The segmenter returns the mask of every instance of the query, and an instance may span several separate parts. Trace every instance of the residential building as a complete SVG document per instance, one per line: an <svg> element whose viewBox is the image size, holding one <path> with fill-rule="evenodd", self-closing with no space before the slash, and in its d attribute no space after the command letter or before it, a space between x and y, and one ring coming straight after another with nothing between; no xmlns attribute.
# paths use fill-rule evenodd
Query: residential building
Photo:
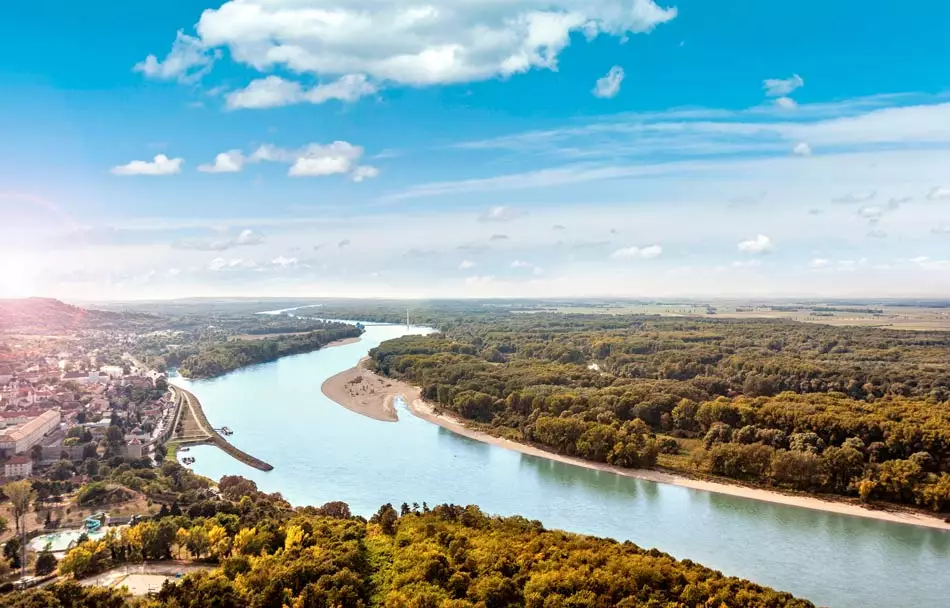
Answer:
<svg viewBox="0 0 950 608"><path fill-rule="evenodd" d="M143 455L143 443L138 438L134 438L127 442L125 449L125 457L131 459L141 459Z"/></svg>
<svg viewBox="0 0 950 608"><path fill-rule="evenodd" d="M3 463L3 467L4 477L9 478L22 478L29 477L32 473L32 460L28 455L20 454L11 457Z"/></svg>

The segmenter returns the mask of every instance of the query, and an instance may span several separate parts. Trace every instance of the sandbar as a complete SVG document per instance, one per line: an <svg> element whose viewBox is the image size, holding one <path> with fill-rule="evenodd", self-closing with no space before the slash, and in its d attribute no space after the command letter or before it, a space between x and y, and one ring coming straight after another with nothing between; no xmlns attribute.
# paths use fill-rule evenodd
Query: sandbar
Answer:
<svg viewBox="0 0 950 608"><path fill-rule="evenodd" d="M919 526L950 531L950 522L934 515L888 505L886 509L874 508L846 500L832 500L716 481L695 478L662 470L642 469L628 469L558 454L535 446L497 437L469 427L459 418L437 410L430 404L421 399L420 389L404 382L383 377L365 368L365 357L359 365L327 380L323 386L323 392L332 400L351 411L379 420L394 422L399 420L392 402L397 396L402 398L413 415L465 437L528 455L552 460L589 469L614 473L618 475L697 490L839 514Z"/></svg>

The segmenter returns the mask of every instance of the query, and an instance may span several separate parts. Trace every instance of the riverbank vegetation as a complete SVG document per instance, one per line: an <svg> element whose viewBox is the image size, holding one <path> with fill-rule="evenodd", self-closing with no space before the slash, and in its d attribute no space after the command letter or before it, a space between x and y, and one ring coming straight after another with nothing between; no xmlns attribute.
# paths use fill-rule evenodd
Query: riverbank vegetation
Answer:
<svg viewBox="0 0 950 608"><path fill-rule="evenodd" d="M626 543L544 529L539 522L517 517L493 517L472 506L384 505L369 521L352 515L344 502L293 509L278 495L263 494L248 480L228 476L220 482L221 495L209 512L196 517L170 513L77 546L59 562L59 572L68 578L92 575L120 564L185 557L219 565L212 571L190 574L177 584L167 584L152 598L132 599L117 590L81 587L68 580L40 590L10 594L0 599L0 607L48 606L233 607L243 606L430 607L583 607L712 606L786 608L809 608L812 603L657 552Z"/></svg>
<svg viewBox="0 0 950 608"><path fill-rule="evenodd" d="M328 322L320 322L320 328L303 333L298 333L271 337L255 340L234 340L220 341L199 344L197 352L181 361L180 374L193 379L199 379L216 377L246 366L274 361L282 357L315 351L337 340L359 337L363 331L350 324Z"/></svg>
<svg viewBox="0 0 950 608"><path fill-rule="evenodd" d="M492 318L444 325L442 335L406 337L384 343L370 354L378 372L418 384L428 401L493 433L539 445L563 454L626 467L649 467L657 463L684 471L809 492L821 492L906 504L945 512L950 510L950 334L942 332L903 332L866 328L832 327L773 320L721 320L623 316L538 314L499 314Z"/></svg>

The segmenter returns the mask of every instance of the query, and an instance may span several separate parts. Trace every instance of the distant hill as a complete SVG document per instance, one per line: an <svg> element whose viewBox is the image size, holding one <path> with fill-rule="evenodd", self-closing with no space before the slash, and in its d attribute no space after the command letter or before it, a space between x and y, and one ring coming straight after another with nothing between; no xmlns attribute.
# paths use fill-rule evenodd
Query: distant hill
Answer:
<svg viewBox="0 0 950 608"><path fill-rule="evenodd" d="M28 298L26 299L0 299L0 332L33 333L59 333L109 325L119 320L121 315L110 312L88 310L67 304L56 299L38 298Z"/></svg>

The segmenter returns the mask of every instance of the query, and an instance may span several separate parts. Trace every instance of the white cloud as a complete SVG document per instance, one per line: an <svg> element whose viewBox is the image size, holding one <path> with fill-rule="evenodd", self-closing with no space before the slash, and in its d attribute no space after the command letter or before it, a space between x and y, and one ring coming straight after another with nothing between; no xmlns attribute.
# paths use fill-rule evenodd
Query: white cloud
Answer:
<svg viewBox="0 0 950 608"><path fill-rule="evenodd" d="M788 95L804 85L804 80L796 73L787 79L767 79L762 82L767 96L772 97L783 97Z"/></svg>
<svg viewBox="0 0 950 608"><path fill-rule="evenodd" d="M173 247L177 249L195 250L202 251L223 251L234 248L239 247L259 245L264 242L264 238L261 234L250 229L244 229L235 237L209 240L195 239L190 239L180 240L173 243Z"/></svg>
<svg viewBox="0 0 950 608"><path fill-rule="evenodd" d="M869 230L867 234L868 238L887 238L887 232L882 229L878 228L874 228Z"/></svg>
<svg viewBox="0 0 950 608"><path fill-rule="evenodd" d="M380 172L378 168L367 165L362 165L356 167L351 176L352 180L357 183L362 182L368 179L372 179L377 178Z"/></svg>
<svg viewBox="0 0 950 608"><path fill-rule="evenodd" d="M618 66L613 66L609 71L607 75L597 80L593 93L596 97L604 99L610 99L615 97L620 91L622 83L625 77L625 73L622 67Z"/></svg>
<svg viewBox="0 0 950 608"><path fill-rule="evenodd" d="M179 31L169 53L163 61L159 61L155 55L148 55L146 59L134 66L134 71L143 73L147 77L166 80L176 79L182 82L192 82L199 79L210 70L215 60L220 56L220 52L205 47L199 39L185 34Z"/></svg>
<svg viewBox="0 0 950 608"><path fill-rule="evenodd" d="M767 236L759 233L755 238L742 241L737 245L739 251L744 253L753 254L762 254L770 252L773 248L773 241Z"/></svg>
<svg viewBox="0 0 950 608"><path fill-rule="evenodd" d="M950 234L950 225L940 225L942 226L937 226L931 229L932 234L939 234L941 235L946 234Z"/></svg>
<svg viewBox="0 0 950 608"><path fill-rule="evenodd" d="M866 202L874 199L877 195L876 191L871 191L867 192L849 193L848 194L832 199L832 203L848 204Z"/></svg>
<svg viewBox="0 0 950 608"><path fill-rule="evenodd" d="M795 145L792 151L794 155L801 156L809 156L812 154L812 150L809 144L804 142L800 142Z"/></svg>
<svg viewBox="0 0 950 608"><path fill-rule="evenodd" d="M461 2L454 0L433 0L416 5L370 0L230 0L216 9L204 10L195 28L204 48L228 48L231 59L264 73L279 67L293 72L322 75L365 74L374 81L419 86L476 81L526 72L532 69L557 69L559 53L571 43L573 33L583 33L589 40L603 34L622 39L630 34L645 33L677 17L676 8L662 8L652 0L601 1L579 0L521 0Z"/></svg>
<svg viewBox="0 0 950 608"><path fill-rule="evenodd" d="M227 94L225 98L228 109L262 109L302 103L321 104L331 100L338 100L344 102L355 102L364 96L374 94L378 89L367 81L366 76L359 74L347 74L332 82L306 89L298 82L286 80L277 76L270 76L252 81L247 87Z"/></svg>
<svg viewBox="0 0 950 608"><path fill-rule="evenodd" d="M235 258L227 259L220 257L216 257L208 265L209 270L216 272L241 268L252 268L256 267L256 263L240 258Z"/></svg>
<svg viewBox="0 0 950 608"><path fill-rule="evenodd" d="M864 206L858 209L857 214L862 218L873 221L879 220L885 214L885 208L878 206Z"/></svg>
<svg viewBox="0 0 950 608"><path fill-rule="evenodd" d="M471 269L477 266L476 263L469 260L463 260L458 267L459 270L466 270Z"/></svg>
<svg viewBox="0 0 950 608"><path fill-rule="evenodd" d="M501 206L495 206L488 210L479 217L479 222L504 222L512 220L520 215L518 211L509 207Z"/></svg>
<svg viewBox="0 0 950 608"><path fill-rule="evenodd" d="M940 187L934 187L927 195L927 200L950 200L950 188Z"/></svg>
<svg viewBox="0 0 950 608"><path fill-rule="evenodd" d="M110 170L114 175L124 176L140 175L157 176L170 175L180 173L183 162L182 158L169 159L165 154L160 154L155 156L152 161L146 161L136 160L124 165L116 166Z"/></svg>
<svg viewBox="0 0 950 608"><path fill-rule="evenodd" d="M533 268L535 265L529 262L518 260L516 260L511 263L511 268L516 269L526 269Z"/></svg>
<svg viewBox="0 0 950 608"><path fill-rule="evenodd" d="M297 266L299 262L296 257L291 257L279 256L271 261L272 266L278 266L282 268L287 268Z"/></svg>
<svg viewBox="0 0 950 608"><path fill-rule="evenodd" d="M234 241L236 245L240 246L255 245L259 244L263 242L263 237L259 234L249 229L242 230L242 231Z"/></svg>
<svg viewBox="0 0 950 608"><path fill-rule="evenodd" d="M244 166L245 160L243 153L239 150L234 149L216 155L215 160L213 164L204 164L198 166L198 171L209 173L231 173L240 172Z"/></svg>
<svg viewBox="0 0 950 608"><path fill-rule="evenodd" d="M792 99L788 97L784 96L778 98L774 100L775 105L784 110L793 110L797 108L798 104Z"/></svg>
<svg viewBox="0 0 950 608"><path fill-rule="evenodd" d="M810 267L815 268L824 268L828 266L830 262L828 259L822 258L813 258L810 263Z"/></svg>
<svg viewBox="0 0 950 608"><path fill-rule="evenodd" d="M379 171L374 167L359 165L359 161L364 155L363 148L344 141L336 141L325 145L312 143L300 149L290 150L267 144L262 145L248 157L249 162L275 162L291 164L288 175L294 177L309 177L342 174L350 174L352 180L359 182L377 176Z"/></svg>
<svg viewBox="0 0 950 608"><path fill-rule="evenodd" d="M661 255L663 250L661 246L655 244L649 246L641 247L633 246L620 249L614 252L611 257L615 259L654 259Z"/></svg>
<svg viewBox="0 0 950 608"><path fill-rule="evenodd" d="M941 271L950 269L950 260L934 260L927 256L920 256L909 260L914 264L925 270L937 271Z"/></svg>

